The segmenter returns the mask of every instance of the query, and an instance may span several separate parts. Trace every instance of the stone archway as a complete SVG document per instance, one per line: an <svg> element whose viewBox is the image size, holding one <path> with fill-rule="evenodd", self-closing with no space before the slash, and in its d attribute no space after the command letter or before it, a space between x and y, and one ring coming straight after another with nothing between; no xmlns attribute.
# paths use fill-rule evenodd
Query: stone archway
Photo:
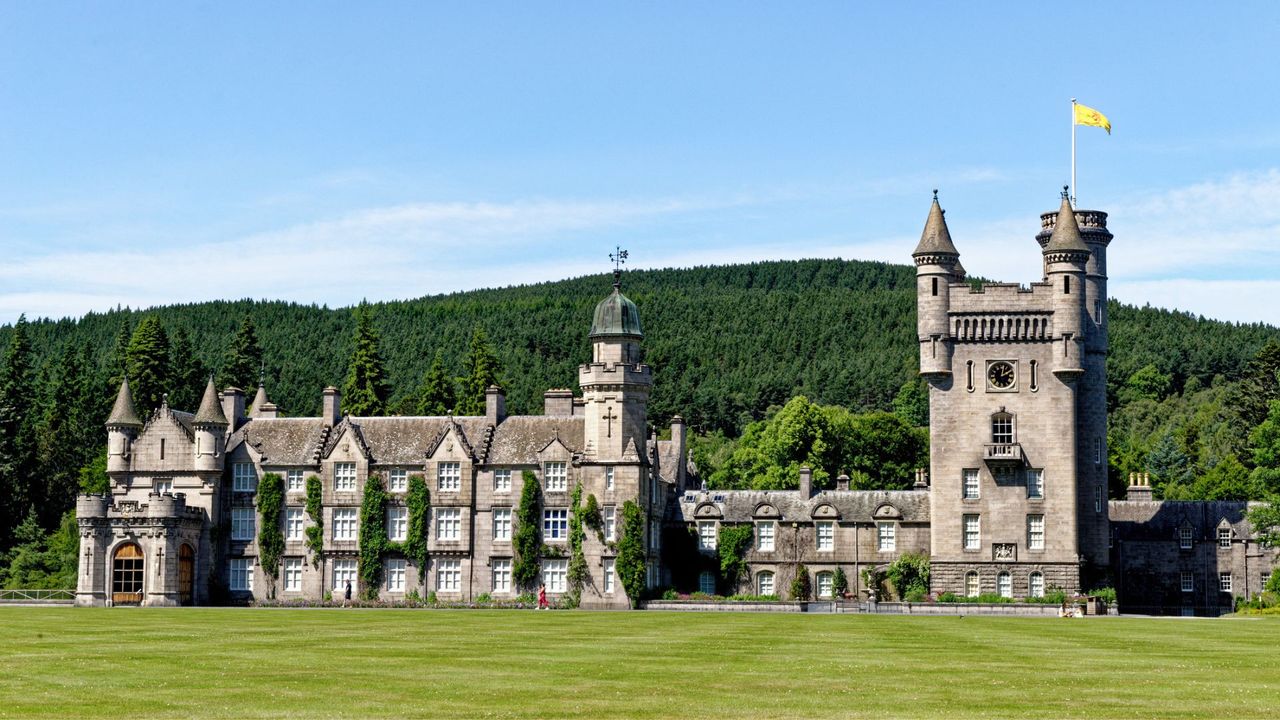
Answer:
<svg viewBox="0 0 1280 720"><path fill-rule="evenodd" d="M136 543L129 542L118 546L113 554L112 565L112 605L140 605L143 597L144 557L142 550Z"/></svg>
<svg viewBox="0 0 1280 720"><path fill-rule="evenodd" d="M181 605L194 605L194 594L195 552L189 544L184 543L180 546L179 553L178 579L179 599Z"/></svg>

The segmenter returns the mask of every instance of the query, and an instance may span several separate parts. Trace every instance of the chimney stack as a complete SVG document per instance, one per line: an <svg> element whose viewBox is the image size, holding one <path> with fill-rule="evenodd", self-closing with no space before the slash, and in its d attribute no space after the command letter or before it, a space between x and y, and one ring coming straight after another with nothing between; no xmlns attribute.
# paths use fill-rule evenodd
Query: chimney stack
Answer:
<svg viewBox="0 0 1280 720"><path fill-rule="evenodd" d="M544 416L560 416L567 417L573 415L574 401L573 392L568 389L551 389L544 392Z"/></svg>
<svg viewBox="0 0 1280 720"><path fill-rule="evenodd" d="M229 425L228 432L232 432L242 424L245 416L245 398L242 390L234 387L226 387L222 393L222 409Z"/></svg>
<svg viewBox="0 0 1280 720"><path fill-rule="evenodd" d="M812 497L812 470L808 467L801 467L799 471L799 487L801 498L806 499Z"/></svg>
<svg viewBox="0 0 1280 720"><path fill-rule="evenodd" d="M673 455L677 460L677 468L669 469L668 472L673 472L675 478L678 491L683 492L687 483L687 459L688 455L687 438L687 430L683 416L676 415L671 418L671 441L674 447Z"/></svg>
<svg viewBox="0 0 1280 720"><path fill-rule="evenodd" d="M918 490L928 490L928 471L924 468L917 468L915 471L915 481L913 489Z"/></svg>
<svg viewBox="0 0 1280 720"><path fill-rule="evenodd" d="M1143 472L1131 472L1129 475L1129 487L1127 488L1126 499L1133 501L1149 501L1153 500L1153 493L1150 483L1149 473Z"/></svg>
<svg viewBox="0 0 1280 720"><path fill-rule="evenodd" d="M836 491L848 491L850 486L850 479L849 475L843 473L836 479Z"/></svg>
<svg viewBox="0 0 1280 720"><path fill-rule="evenodd" d="M336 387L331 386L324 388L323 395L323 409L322 418L326 426L331 427L336 426L341 420L340 392Z"/></svg>
<svg viewBox="0 0 1280 720"><path fill-rule="evenodd" d="M505 393L503 389L496 385L491 385L486 390L485 396L486 400L486 419L491 423L495 425L502 422L506 418L505 397Z"/></svg>

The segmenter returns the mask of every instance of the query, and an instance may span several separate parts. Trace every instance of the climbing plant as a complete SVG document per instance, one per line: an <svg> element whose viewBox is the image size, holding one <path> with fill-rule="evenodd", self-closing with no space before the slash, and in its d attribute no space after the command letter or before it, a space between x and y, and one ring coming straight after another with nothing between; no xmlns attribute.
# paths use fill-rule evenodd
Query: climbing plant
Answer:
<svg viewBox="0 0 1280 720"><path fill-rule="evenodd" d="M520 500L516 515L516 524L513 542L515 557L512 570L513 579L517 587L523 590L532 590L538 578L540 569L539 552L542 545L540 527L540 484L534 472L526 470L522 472L523 483Z"/></svg>
<svg viewBox="0 0 1280 720"><path fill-rule="evenodd" d="M594 494L589 494L583 512L583 522L585 526L594 532L601 543L605 542L604 536L603 517L597 500Z"/></svg>
<svg viewBox="0 0 1280 720"><path fill-rule="evenodd" d="M420 584L425 582L428 557L428 546L430 522L430 493L423 475L410 475L406 503L408 510L408 535L403 545L404 554L416 565Z"/></svg>
<svg viewBox="0 0 1280 720"><path fill-rule="evenodd" d="M577 483L572 494L569 527L570 558L567 570L567 578L569 589L569 604L574 607L580 604L582 589L589 577L583 546L586 535L584 525L585 508L582 503L582 485Z"/></svg>
<svg viewBox="0 0 1280 720"><path fill-rule="evenodd" d="M305 531L307 547L312 551L312 565L318 568L323 555L323 518L322 495L322 483L319 477L315 475L307 477L305 509L307 514L311 519L312 525L308 526Z"/></svg>
<svg viewBox="0 0 1280 720"><path fill-rule="evenodd" d="M261 520L258 540L259 562L264 572L271 578L273 595L275 582L278 577L280 559L284 549L284 540L281 524L281 516L284 495L282 478L279 474L270 472L263 475L258 485L257 504Z"/></svg>
<svg viewBox="0 0 1280 720"><path fill-rule="evenodd" d="M622 513L622 536L619 542L619 551L616 563L618 576L633 608L637 607L645 586L646 569L645 564L644 536L645 520L643 510L633 501L629 500L624 503Z"/></svg>
<svg viewBox="0 0 1280 720"><path fill-rule="evenodd" d="M747 565L745 558L753 540L754 530L751 524L735 525L721 524L718 532L717 549L720 561L720 578L726 592L731 593L736 592L738 584L746 573Z"/></svg>
<svg viewBox="0 0 1280 720"><path fill-rule="evenodd" d="M383 570L383 556L389 545L386 526L386 509L387 497L381 476L376 474L370 474L365 483L360 515L358 540L359 550L358 570L363 596L367 599L376 599L381 586Z"/></svg>

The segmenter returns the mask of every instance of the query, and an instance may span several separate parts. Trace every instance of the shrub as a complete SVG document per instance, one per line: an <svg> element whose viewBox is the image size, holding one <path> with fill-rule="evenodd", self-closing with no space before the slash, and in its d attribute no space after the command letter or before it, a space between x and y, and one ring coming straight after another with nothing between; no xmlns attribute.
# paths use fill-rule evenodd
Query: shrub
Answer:
<svg viewBox="0 0 1280 720"><path fill-rule="evenodd" d="M674 589L668 588L662 593L661 598L663 600L667 600L667 601L680 599L678 592Z"/></svg>
<svg viewBox="0 0 1280 720"><path fill-rule="evenodd" d="M929 558L925 555L919 554L905 554L891 563L887 570L886 575L900 598L906 599L910 596L922 597L928 593L930 574Z"/></svg>
<svg viewBox="0 0 1280 720"><path fill-rule="evenodd" d="M812 592L812 588L811 579L807 568L804 564L800 564L797 568L796 575L793 579L790 588L792 599L799 601L807 601L811 598Z"/></svg>
<svg viewBox="0 0 1280 720"><path fill-rule="evenodd" d="M842 568L837 567L833 576L833 591L836 597L842 597L848 590L848 580Z"/></svg>
<svg viewBox="0 0 1280 720"><path fill-rule="evenodd" d="M493 602L492 596L488 593L482 593L476 597L474 602L478 604L489 604Z"/></svg>
<svg viewBox="0 0 1280 720"><path fill-rule="evenodd" d="M1103 587L1101 588L1096 588L1086 593L1087 596L1092 596L1097 597L1105 602L1109 605L1115 605L1117 601L1117 597L1115 589L1111 587Z"/></svg>
<svg viewBox="0 0 1280 720"><path fill-rule="evenodd" d="M1264 586L1264 591L1272 593L1280 594L1280 566L1279 568L1274 569Z"/></svg>

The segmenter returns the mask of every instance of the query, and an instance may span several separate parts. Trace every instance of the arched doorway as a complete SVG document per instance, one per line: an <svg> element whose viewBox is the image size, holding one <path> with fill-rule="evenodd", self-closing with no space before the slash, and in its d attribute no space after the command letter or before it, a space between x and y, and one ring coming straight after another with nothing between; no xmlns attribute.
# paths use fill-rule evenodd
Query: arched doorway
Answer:
<svg viewBox="0 0 1280 720"><path fill-rule="evenodd" d="M179 598L182 605L193 605L194 569L194 551L190 545L184 543L180 546L179 555Z"/></svg>
<svg viewBox="0 0 1280 720"><path fill-rule="evenodd" d="M142 601L144 566L144 558L140 547L133 543L125 543L118 547L113 555L112 574L112 605L139 605Z"/></svg>

